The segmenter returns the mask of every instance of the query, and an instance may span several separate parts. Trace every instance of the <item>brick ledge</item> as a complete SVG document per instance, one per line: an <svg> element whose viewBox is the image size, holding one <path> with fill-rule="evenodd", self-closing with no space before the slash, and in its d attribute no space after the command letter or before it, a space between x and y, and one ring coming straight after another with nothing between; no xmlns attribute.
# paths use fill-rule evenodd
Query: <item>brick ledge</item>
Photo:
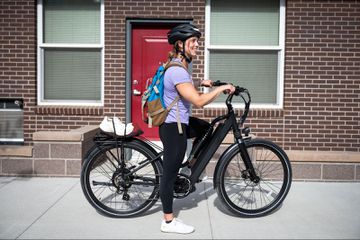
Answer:
<svg viewBox="0 0 360 240"><path fill-rule="evenodd" d="M81 141L86 138L87 135L92 133L92 132L97 130L99 126L97 125L89 125L80 128L68 131L43 131L35 132L33 135L33 141L64 141L68 142L75 141Z"/></svg>
<svg viewBox="0 0 360 240"><path fill-rule="evenodd" d="M31 146L0 146L0 156L15 156L28 157L32 157L33 153L33 147Z"/></svg>
<svg viewBox="0 0 360 240"><path fill-rule="evenodd" d="M286 152L290 160L296 162L326 162L347 163L360 163L360 153L356 152L342 151L344 152L338 151L310 151L290 150L286 151Z"/></svg>

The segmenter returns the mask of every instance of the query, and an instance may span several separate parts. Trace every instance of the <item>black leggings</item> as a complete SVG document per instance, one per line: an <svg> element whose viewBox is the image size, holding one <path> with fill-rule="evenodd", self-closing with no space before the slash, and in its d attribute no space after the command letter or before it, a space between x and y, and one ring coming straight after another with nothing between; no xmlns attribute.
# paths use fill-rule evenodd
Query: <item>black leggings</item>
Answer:
<svg viewBox="0 0 360 240"><path fill-rule="evenodd" d="M207 122L198 118L190 117L189 121L189 125L182 124L183 134L179 134L177 123L164 123L160 126L159 130L160 138L163 144L164 149L163 162L163 175L160 182L160 197L162 204L163 208L163 212L166 214L173 213L173 196L174 184L176 177L181 165L185 155L187 144L187 139L196 137L194 144L204 135L210 124Z"/></svg>

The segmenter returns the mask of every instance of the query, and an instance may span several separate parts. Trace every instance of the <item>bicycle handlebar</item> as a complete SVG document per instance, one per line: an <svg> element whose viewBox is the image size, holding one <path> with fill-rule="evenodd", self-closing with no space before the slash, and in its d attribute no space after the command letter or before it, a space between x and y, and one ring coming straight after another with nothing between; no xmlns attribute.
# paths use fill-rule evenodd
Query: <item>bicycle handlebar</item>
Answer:
<svg viewBox="0 0 360 240"><path fill-rule="evenodd" d="M247 89L239 86L235 86L235 92L233 94L236 96L240 95L243 92L248 92ZM229 84L230 83L222 82L219 80L218 80L214 82L213 81L212 86L220 86Z"/></svg>
<svg viewBox="0 0 360 240"><path fill-rule="evenodd" d="M229 95L226 100L226 104L229 112L234 110L233 109L232 104L231 104L233 96L239 96L243 99L245 106L244 111L241 117L240 118L240 123L239 121L240 127L244 123L246 119L249 112L251 100L251 97L249 91L245 88L239 86L235 86L235 90L234 93ZM220 86L230 84L219 80L218 80L214 82L213 81L212 86ZM243 95L244 92L247 96L247 100Z"/></svg>

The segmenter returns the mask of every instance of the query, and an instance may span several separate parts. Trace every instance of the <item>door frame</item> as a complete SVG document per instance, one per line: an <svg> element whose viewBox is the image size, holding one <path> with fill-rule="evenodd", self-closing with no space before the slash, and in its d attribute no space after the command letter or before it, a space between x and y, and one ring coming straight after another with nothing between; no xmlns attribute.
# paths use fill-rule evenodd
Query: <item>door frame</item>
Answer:
<svg viewBox="0 0 360 240"><path fill-rule="evenodd" d="M132 78L131 73L132 65L131 67L132 57L131 55L132 51L132 32L133 26L141 25L142 26L147 25L154 26L157 24L168 24L166 23L175 24L183 24L188 23L192 24L193 20L179 19L126 19L126 48L125 57L126 55L125 64L125 119L126 123L130 123L132 121L131 116L131 106L132 108L131 96L132 92L131 91L132 86L131 85L131 80Z"/></svg>

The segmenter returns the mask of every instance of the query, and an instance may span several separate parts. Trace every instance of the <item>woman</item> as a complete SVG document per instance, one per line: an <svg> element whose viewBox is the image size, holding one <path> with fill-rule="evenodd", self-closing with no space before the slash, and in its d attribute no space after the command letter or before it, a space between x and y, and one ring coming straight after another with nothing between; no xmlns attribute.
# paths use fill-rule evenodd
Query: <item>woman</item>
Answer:
<svg viewBox="0 0 360 240"><path fill-rule="evenodd" d="M161 224L161 231L186 234L194 231L194 227L187 225L174 217L173 210L173 194L175 181L182 162L184 158L187 144L187 138L195 137L200 138L209 125L206 121L188 116L191 104L197 107L202 107L211 102L224 91L233 93L235 89L231 84L227 85L221 86L208 93L200 94L194 86L191 76L187 69L193 58L196 56L199 45L198 41L201 36L201 32L194 26L190 24L184 24L175 27L168 32L168 42L174 46L173 50L169 55L169 61L182 63L184 67L176 66L168 68L164 77L164 101L167 106L179 95L180 99L176 105L170 111L164 123L160 126L159 130L160 138L164 146L163 167L163 174L160 184L160 197L163 207L164 219ZM205 80L201 82L202 86L212 87L212 80ZM179 115L183 134L179 133L177 122L177 114Z"/></svg>

